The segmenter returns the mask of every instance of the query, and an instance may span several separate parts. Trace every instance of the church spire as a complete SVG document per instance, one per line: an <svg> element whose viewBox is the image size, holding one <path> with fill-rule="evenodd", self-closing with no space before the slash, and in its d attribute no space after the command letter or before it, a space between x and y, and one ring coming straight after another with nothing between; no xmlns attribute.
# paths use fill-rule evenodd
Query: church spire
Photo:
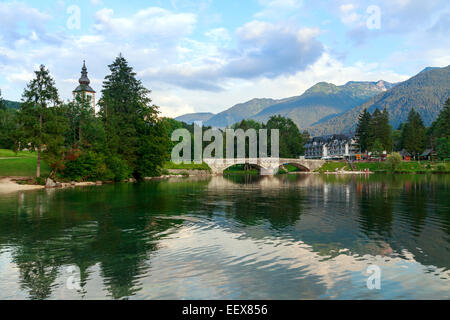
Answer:
<svg viewBox="0 0 450 320"><path fill-rule="evenodd" d="M88 97L90 98L91 104L95 111L95 96L96 92L88 85L90 85L90 81L88 77L88 74L86 64L84 60L83 59L83 64L81 72L81 76L79 80L79 85L73 92L74 98L76 98L80 94L83 98Z"/></svg>
<svg viewBox="0 0 450 320"><path fill-rule="evenodd" d="M79 80L80 85L89 85L90 83L90 81L87 75L88 74L87 69L85 64L85 60L83 60L83 65L81 73L81 78Z"/></svg>

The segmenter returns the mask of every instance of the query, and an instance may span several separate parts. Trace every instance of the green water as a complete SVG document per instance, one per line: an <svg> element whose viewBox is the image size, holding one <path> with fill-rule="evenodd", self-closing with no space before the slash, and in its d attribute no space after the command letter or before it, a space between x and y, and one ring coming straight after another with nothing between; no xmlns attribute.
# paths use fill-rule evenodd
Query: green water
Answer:
<svg viewBox="0 0 450 320"><path fill-rule="evenodd" d="M306 175L289 175L280 177L236 176L196 179L192 178L150 182L138 185L126 184L59 190L41 190L0 195L0 299L450 299L450 176L402 175L395 176L345 177ZM367 266L378 265L381 271L381 289L367 289Z"/></svg>

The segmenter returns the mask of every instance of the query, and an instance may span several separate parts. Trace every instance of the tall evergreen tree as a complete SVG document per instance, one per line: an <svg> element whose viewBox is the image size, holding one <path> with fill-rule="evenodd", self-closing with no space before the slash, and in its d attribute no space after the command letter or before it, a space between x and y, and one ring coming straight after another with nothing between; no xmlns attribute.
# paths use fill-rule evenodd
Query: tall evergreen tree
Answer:
<svg viewBox="0 0 450 320"><path fill-rule="evenodd" d="M0 88L0 110L6 110L6 107L3 101L1 90Z"/></svg>
<svg viewBox="0 0 450 320"><path fill-rule="evenodd" d="M413 108L409 113L408 120L404 126L403 131L402 138L404 149L416 158L419 155L425 150L426 146L426 129L420 116Z"/></svg>
<svg viewBox="0 0 450 320"><path fill-rule="evenodd" d="M24 91L22 100L23 102L19 114L19 121L21 130L20 135L21 146L26 147L30 146L33 149L37 150L38 155L37 160L36 178L40 178L41 172L41 154L42 148L46 143L45 139L46 137L43 131L45 123L51 116L47 108L53 106L60 104L58 93L53 79L45 66L41 65L38 71L35 71L35 78L28 83L27 87Z"/></svg>
<svg viewBox="0 0 450 320"><path fill-rule="evenodd" d="M433 124L431 128L432 128L432 134L437 138L445 137L449 139L450 139L450 97L446 102L443 109L440 113L437 119Z"/></svg>
<svg viewBox="0 0 450 320"><path fill-rule="evenodd" d="M375 147L379 148L381 144L381 146L384 150L388 151L392 151L392 136L391 127L389 124L389 115L387 110L385 108L382 112L377 108L373 114L370 120L369 129L369 149L373 149L375 141L379 140L379 144Z"/></svg>
<svg viewBox="0 0 450 320"><path fill-rule="evenodd" d="M368 109L364 109L364 111L360 114L356 131L356 138L358 146L361 152L365 152L368 151L369 147L370 137L370 132L371 114L366 110Z"/></svg>
<svg viewBox="0 0 450 320"><path fill-rule="evenodd" d="M125 162L135 178L141 179L149 175L154 175L163 164L167 156L166 152L169 141L166 133L162 134L164 127L158 118L158 107L151 105L150 91L144 87L140 80L136 79L136 74L123 56L119 55L109 67L111 72L105 79L103 83L102 98L99 102L100 108L100 113L105 125L108 151L112 157L116 155Z"/></svg>
<svg viewBox="0 0 450 320"><path fill-rule="evenodd" d="M15 145L15 133L17 129L17 114L16 110L12 109L8 109L4 103L1 94L1 89L0 92L0 148L13 149Z"/></svg>

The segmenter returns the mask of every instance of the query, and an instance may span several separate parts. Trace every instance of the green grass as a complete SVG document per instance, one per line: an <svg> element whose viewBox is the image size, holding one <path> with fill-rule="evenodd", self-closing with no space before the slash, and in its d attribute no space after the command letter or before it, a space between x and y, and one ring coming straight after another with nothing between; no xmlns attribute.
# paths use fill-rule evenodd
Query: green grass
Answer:
<svg viewBox="0 0 450 320"><path fill-rule="evenodd" d="M348 171L349 170L350 170L346 162L327 162L320 168L315 171L317 172L324 173L328 171L329 172L335 172L337 168L339 171L343 169Z"/></svg>
<svg viewBox="0 0 450 320"><path fill-rule="evenodd" d="M24 152L20 152L16 155L13 151L9 150L0 149L0 176L10 176L33 177L36 175L37 157L37 153ZM41 160L41 174L43 177L47 176L50 172L50 168Z"/></svg>
<svg viewBox="0 0 450 320"><path fill-rule="evenodd" d="M21 151L16 154L14 151L5 149L0 149L0 158L14 158L19 157L36 158L37 156L38 155L34 152L25 151Z"/></svg>
<svg viewBox="0 0 450 320"><path fill-rule="evenodd" d="M210 167L205 163L199 164L176 164L172 162L167 162L164 167L163 169L168 170L198 170L211 171Z"/></svg>
<svg viewBox="0 0 450 320"><path fill-rule="evenodd" d="M422 173L445 172L450 172L450 162L445 163L443 162L418 161L413 161L409 162L403 161L396 169L395 173ZM388 163L384 162L355 162L354 165L356 171L364 171L368 168L371 172L375 172L382 173L391 172L391 168L389 167ZM343 167L345 171L350 171L350 167L344 162L327 162L326 164L316 171L322 173L326 172L328 169L328 172L333 172L337 169L341 170ZM441 167L445 167L445 170L442 170Z"/></svg>

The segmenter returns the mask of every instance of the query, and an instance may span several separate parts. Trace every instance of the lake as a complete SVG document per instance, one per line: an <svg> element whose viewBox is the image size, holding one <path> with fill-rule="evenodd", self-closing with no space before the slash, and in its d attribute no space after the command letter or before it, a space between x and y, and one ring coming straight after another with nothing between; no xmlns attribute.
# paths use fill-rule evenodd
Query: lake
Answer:
<svg viewBox="0 0 450 320"><path fill-rule="evenodd" d="M450 299L450 176L424 175L321 176L317 175L285 175L273 177L245 176L190 178L155 181L139 184L123 184L67 189L31 191L0 195L0 299ZM380 288L370 290L367 283L370 265L380 269Z"/></svg>

